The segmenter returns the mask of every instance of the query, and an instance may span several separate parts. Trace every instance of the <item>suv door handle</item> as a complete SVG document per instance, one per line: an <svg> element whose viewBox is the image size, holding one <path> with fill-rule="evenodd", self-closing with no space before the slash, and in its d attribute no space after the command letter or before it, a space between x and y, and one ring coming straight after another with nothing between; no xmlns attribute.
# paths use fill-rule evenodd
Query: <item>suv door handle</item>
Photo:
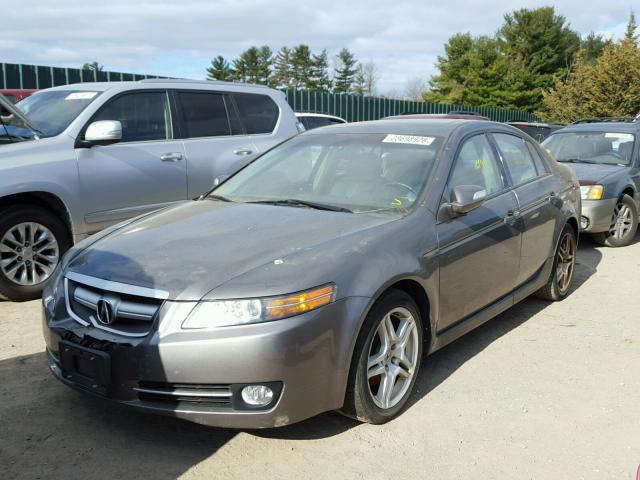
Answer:
<svg viewBox="0 0 640 480"><path fill-rule="evenodd" d="M245 148L240 148L235 150L232 152L236 155L242 155L244 156L249 155L253 153L251 149Z"/></svg>
<svg viewBox="0 0 640 480"><path fill-rule="evenodd" d="M179 161L183 159L183 155L180 153L166 153L160 156L161 161L166 162L172 162Z"/></svg>

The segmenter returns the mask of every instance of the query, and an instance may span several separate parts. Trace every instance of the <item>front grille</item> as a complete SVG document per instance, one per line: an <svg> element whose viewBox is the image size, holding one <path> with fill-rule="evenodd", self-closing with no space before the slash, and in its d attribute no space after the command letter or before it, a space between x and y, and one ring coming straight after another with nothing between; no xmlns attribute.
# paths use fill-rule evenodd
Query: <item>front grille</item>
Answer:
<svg viewBox="0 0 640 480"><path fill-rule="evenodd" d="M107 281L69 272L65 279L67 310L75 320L84 325L92 325L97 328L122 335L133 337L141 337L147 335L150 331L157 314L167 294L150 289Z"/></svg>
<svg viewBox="0 0 640 480"><path fill-rule="evenodd" d="M232 393L230 385L175 384L152 382L140 382L138 387L134 389L137 393L140 400L154 402L159 402L172 407L177 407L198 408L196 407L230 408L232 403Z"/></svg>

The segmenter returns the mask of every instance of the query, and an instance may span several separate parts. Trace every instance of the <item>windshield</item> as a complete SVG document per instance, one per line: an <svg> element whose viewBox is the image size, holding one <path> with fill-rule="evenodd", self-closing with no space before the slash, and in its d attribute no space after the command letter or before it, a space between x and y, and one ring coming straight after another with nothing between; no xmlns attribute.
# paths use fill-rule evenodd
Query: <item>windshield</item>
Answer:
<svg viewBox="0 0 640 480"><path fill-rule="evenodd" d="M59 134L66 129L69 125L100 93L93 91L56 90L38 92L18 102L16 106L37 128L40 137L51 137ZM7 134L23 138L31 138L32 134L20 121L12 116L8 122L3 118L7 127L6 132L0 127L0 135Z"/></svg>
<svg viewBox="0 0 640 480"><path fill-rule="evenodd" d="M543 146L560 162L590 163L620 165L630 165L635 139L634 134L613 132L567 132L553 134L543 142Z"/></svg>
<svg viewBox="0 0 640 480"><path fill-rule="evenodd" d="M432 170L442 139L438 137L382 134L344 134L326 133L298 136L271 150L214 190L211 196L238 202L282 203L286 205L358 212L407 209L416 201Z"/></svg>

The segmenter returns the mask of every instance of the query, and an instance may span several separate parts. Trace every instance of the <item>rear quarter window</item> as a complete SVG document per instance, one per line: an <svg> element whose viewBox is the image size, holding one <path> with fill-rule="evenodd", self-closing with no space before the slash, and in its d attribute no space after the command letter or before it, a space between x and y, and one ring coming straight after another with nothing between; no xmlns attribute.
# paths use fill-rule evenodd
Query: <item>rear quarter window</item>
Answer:
<svg viewBox="0 0 640 480"><path fill-rule="evenodd" d="M275 102L267 95L243 93L233 93L236 105L247 134L255 134L272 133L277 123L279 115L279 109Z"/></svg>

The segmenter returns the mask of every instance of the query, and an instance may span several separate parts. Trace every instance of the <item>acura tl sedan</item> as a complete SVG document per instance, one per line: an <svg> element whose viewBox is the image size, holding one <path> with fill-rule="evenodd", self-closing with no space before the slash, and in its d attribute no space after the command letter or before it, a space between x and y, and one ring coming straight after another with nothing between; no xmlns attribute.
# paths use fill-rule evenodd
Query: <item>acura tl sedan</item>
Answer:
<svg viewBox="0 0 640 480"><path fill-rule="evenodd" d="M400 414L412 392L423 358L532 294L558 301L568 294L573 279L580 214L580 189L574 175L517 129L483 120L393 120L326 127L304 133L270 150L202 197L113 227L83 241L69 251L43 294L43 316L49 366L54 376L71 387L147 411L171 415L207 425L246 428L283 426L332 409L365 422L381 424Z"/></svg>

